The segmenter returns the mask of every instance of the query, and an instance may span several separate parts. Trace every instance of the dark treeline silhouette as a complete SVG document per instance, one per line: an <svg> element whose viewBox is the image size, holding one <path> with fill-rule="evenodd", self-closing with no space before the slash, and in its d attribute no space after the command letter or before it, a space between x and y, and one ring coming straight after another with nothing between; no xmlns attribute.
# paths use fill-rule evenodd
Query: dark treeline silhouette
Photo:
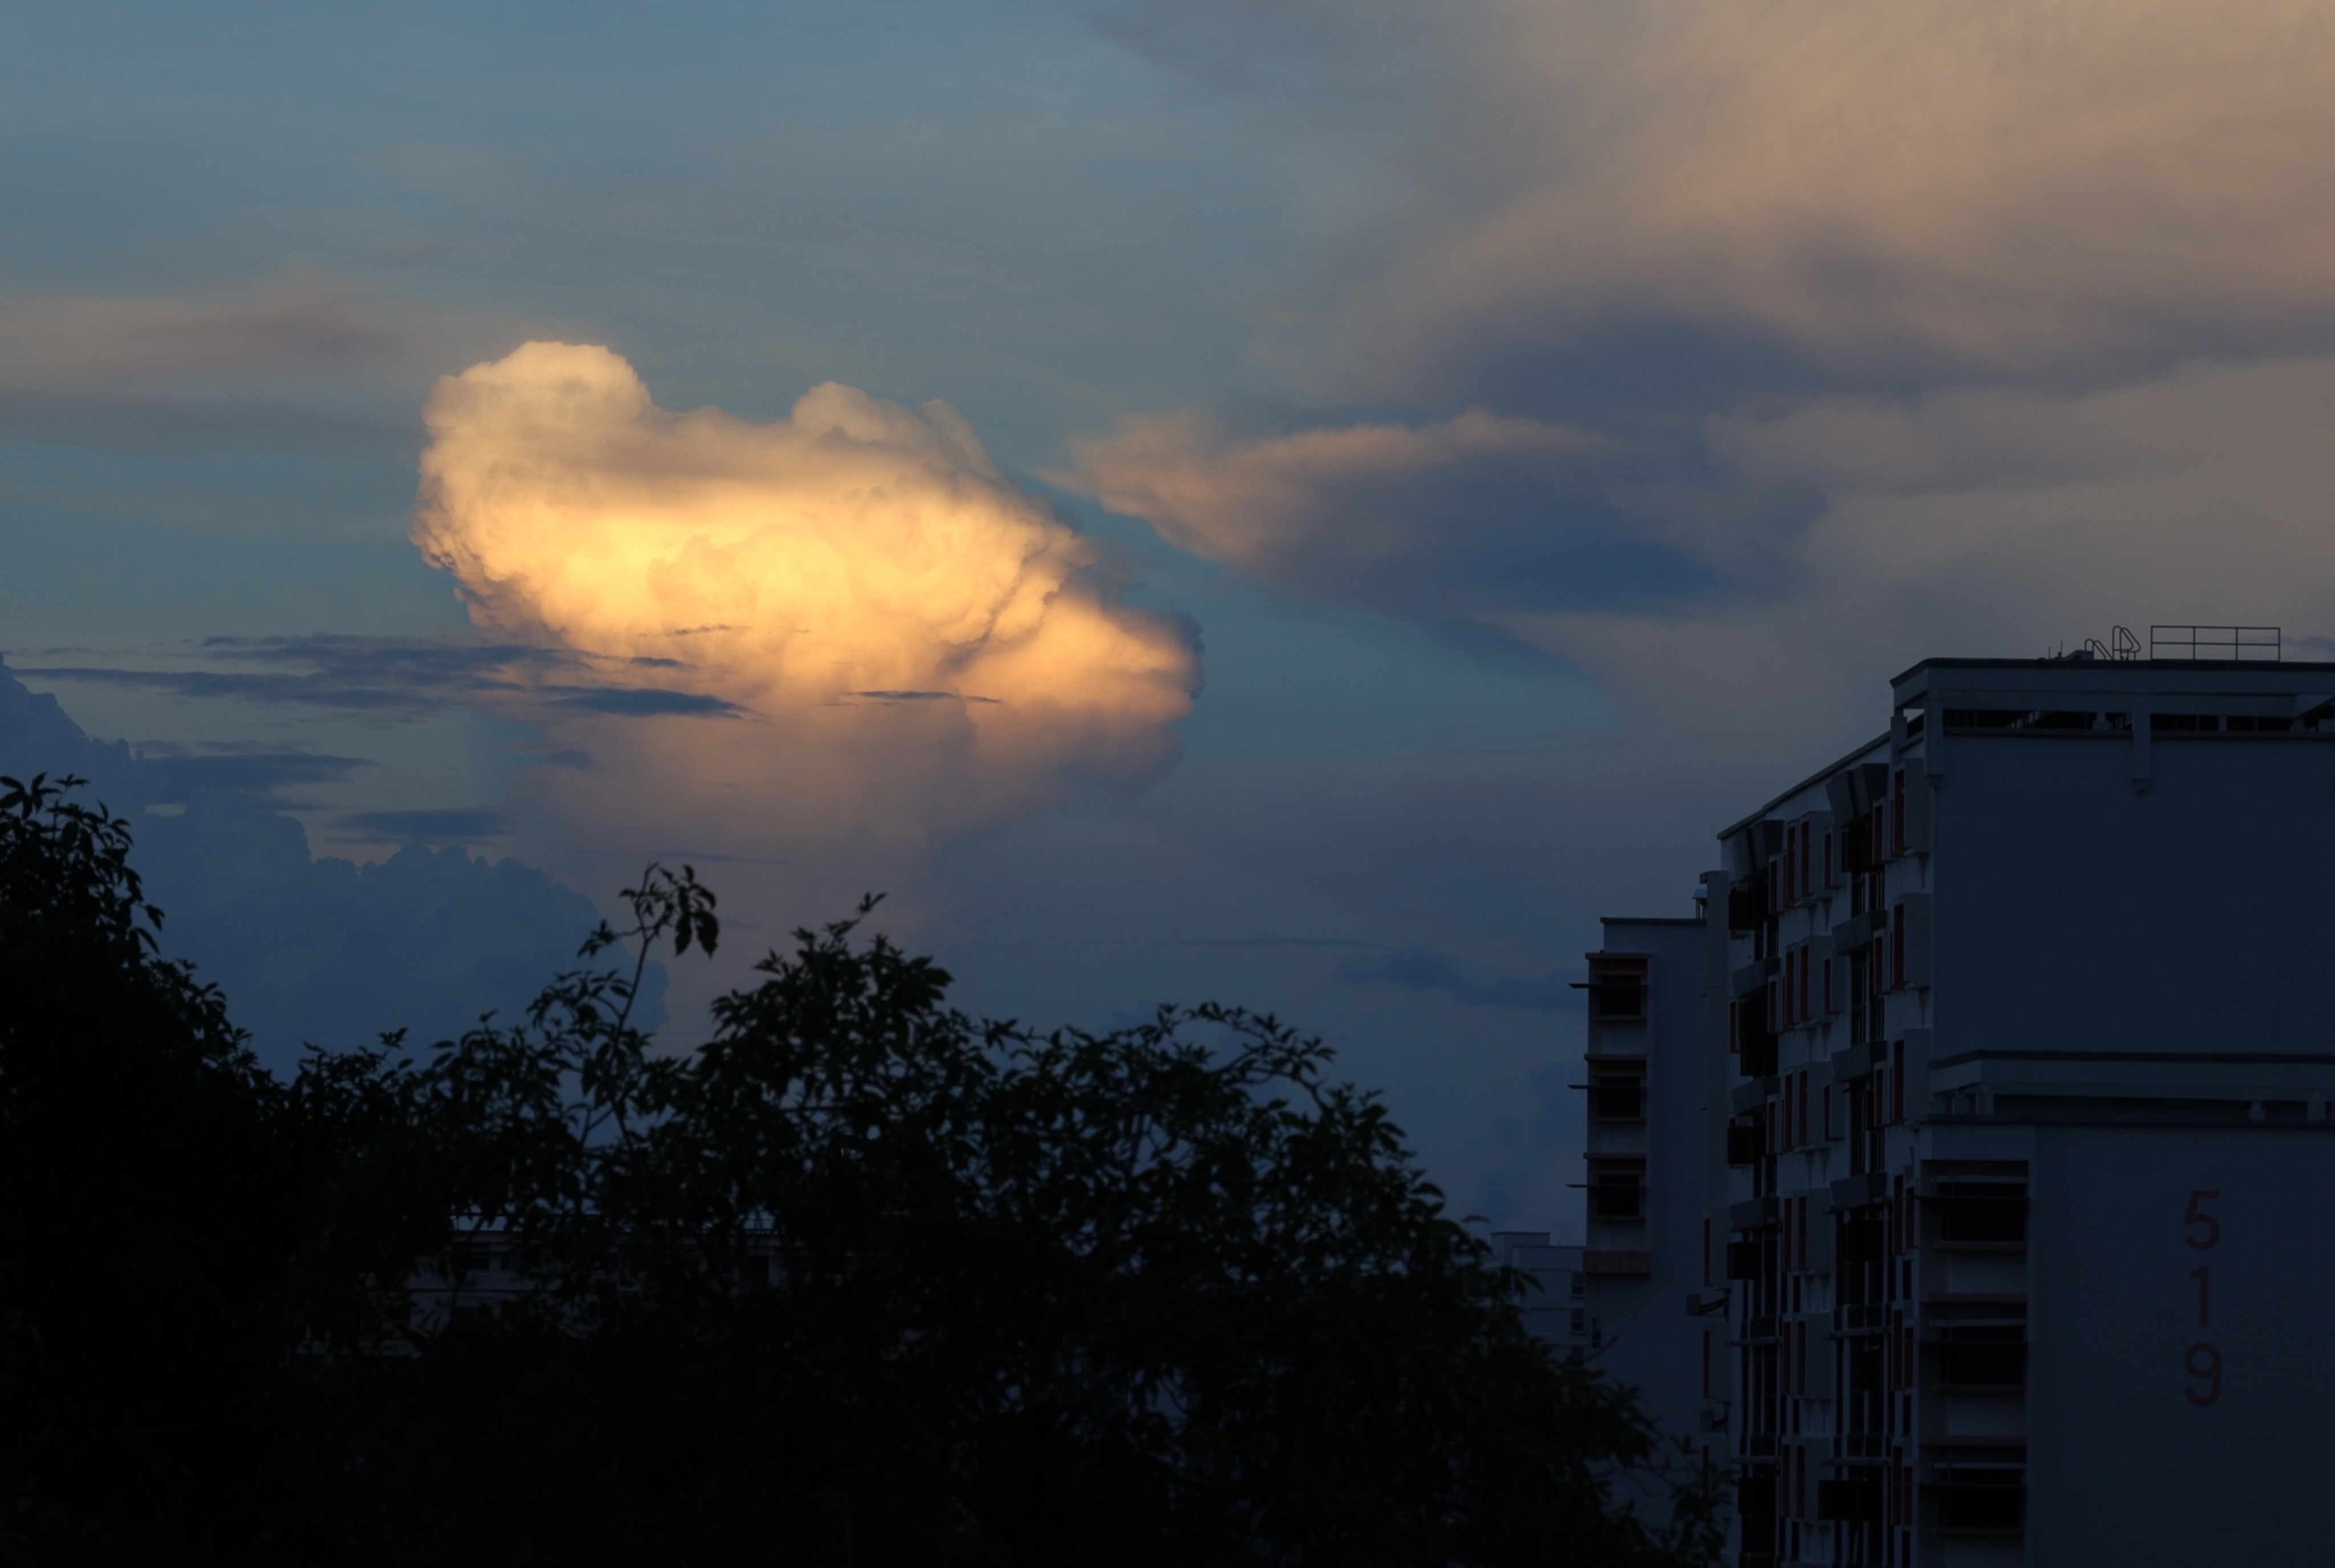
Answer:
<svg viewBox="0 0 2335 1568"><path fill-rule="evenodd" d="M1659 1530L1615 1502L1617 1489L1660 1492L1674 1462L1623 1390L1550 1355L1522 1331L1514 1277L1449 1219L1375 1099L1327 1078L1328 1052L1267 1018L1204 1006L1105 1035L979 1021L945 1006L946 973L846 921L809 933L716 1006L713 1038L690 1054L660 1054L630 1018L641 963L717 943L712 897L688 874L650 870L623 937L604 928L518 1023L491 1023L425 1052L314 1053L289 1083L257 1065L215 992L157 953L123 822L39 779L0 799L0 1557L40 1563L1628 1564L1703 1561L1712 1549L1710 1480L1684 1473ZM499 1288L481 1293L463 1272L491 1248Z"/></svg>

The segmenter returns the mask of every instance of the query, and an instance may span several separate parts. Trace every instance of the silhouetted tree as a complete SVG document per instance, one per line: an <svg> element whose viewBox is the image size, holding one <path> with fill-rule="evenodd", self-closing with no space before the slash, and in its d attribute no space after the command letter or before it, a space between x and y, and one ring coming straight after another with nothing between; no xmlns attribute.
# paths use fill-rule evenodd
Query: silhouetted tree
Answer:
<svg viewBox="0 0 2335 1568"><path fill-rule="evenodd" d="M284 1304L276 1292L304 1226L298 1139L281 1088L255 1064L215 992L153 951L161 913L143 903L121 820L63 798L76 779L0 779L0 1542L44 1543L43 1556L124 1560L159 1542L252 1537L265 1505L248 1476L271 1463L282 1427L267 1373L281 1346Z"/></svg>
<svg viewBox="0 0 2335 1568"><path fill-rule="evenodd" d="M605 927L519 1022L483 1024L415 1062L393 1036L379 1050L313 1059L289 1087L253 1070L213 995L153 956L119 822L63 803L38 782L12 793L0 923L12 992L0 1074L0 1134L53 1152L38 1201L8 1188L3 1374L35 1395L6 1426L21 1541L72 1541L126 1496L151 1534L200 1559L340 1563L1632 1563L1707 1558L1711 1490L1691 1476L1662 1535L1615 1506L1614 1478L1659 1467L1665 1453L1628 1395L1524 1334L1509 1275L1446 1213L1376 1099L1329 1077L1330 1052L1271 1019L1208 1005L1104 1035L980 1021L945 1005L946 973L848 920L811 933L716 1006L714 1038L689 1055L659 1054L630 1013L651 947L715 946L713 899L690 875L653 868L631 899L633 970L601 966L621 939ZM66 1408L77 1379L116 1379L137 1441L109 1450L106 1419ZM486 1312L461 1264L482 1247L524 1265L525 1286ZM443 1274L452 1294L417 1319L414 1271ZM204 1487L232 1503L206 1527ZM217 1408L233 1418L186 1451ZM80 1271L111 1247L121 1269Z"/></svg>

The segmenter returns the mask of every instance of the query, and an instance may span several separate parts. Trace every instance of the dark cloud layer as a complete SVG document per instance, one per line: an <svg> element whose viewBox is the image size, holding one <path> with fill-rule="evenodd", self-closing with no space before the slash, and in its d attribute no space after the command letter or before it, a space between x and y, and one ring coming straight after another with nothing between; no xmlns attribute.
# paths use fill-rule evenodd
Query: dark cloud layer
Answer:
<svg viewBox="0 0 2335 1568"><path fill-rule="evenodd" d="M345 842L382 844L469 845L508 836L512 826L503 812L480 808L420 808L372 810L344 814L336 822L336 836Z"/></svg>
<svg viewBox="0 0 2335 1568"><path fill-rule="evenodd" d="M47 680L139 688L186 698L306 705L392 719L413 718L456 706L488 706L515 718L563 708L622 717L733 716L745 711L725 699L700 692L581 678L631 666L632 663L594 659L569 650L519 643L314 634L296 636L206 638L191 655L217 665L258 665L251 668L160 669L100 665L26 665L21 673ZM675 661L663 661L657 668L684 668Z"/></svg>
<svg viewBox="0 0 2335 1568"><path fill-rule="evenodd" d="M226 796L265 800L276 806L300 803L279 793L287 789L345 782L360 769L374 766L369 760L286 749L223 750L176 755L161 754L150 746L143 752L160 762L168 781L157 801L179 805L205 796Z"/></svg>
<svg viewBox="0 0 2335 1568"><path fill-rule="evenodd" d="M1400 947L1342 959L1336 969L1340 978L1354 983L1389 985L1409 990L1439 992L1466 1005L1525 1010L1577 1009L1579 1001L1565 973L1552 973L1538 977L1503 975L1480 977L1470 974L1448 953L1429 947Z"/></svg>
<svg viewBox="0 0 2335 1568"><path fill-rule="evenodd" d="M577 947L600 917L591 900L514 859L490 863L453 846L499 830L496 813L462 810L359 813L349 819L366 842L406 844L380 864L312 858L301 823L281 811L276 790L339 781L358 765L351 759L288 750L145 758L122 742L98 742L81 731L53 696L32 692L0 665L0 775L75 774L92 781L87 793L133 822L133 860L150 898L164 909L163 952L194 961L202 978L223 987L232 1014L272 1067L287 1068L308 1041L336 1049L370 1043L383 1030L409 1029L416 1047L458 1032L491 1010L514 1018L554 972L575 965ZM642 1018L663 1018L664 970L654 965ZM145 808L164 802L182 807L175 815L152 815Z"/></svg>

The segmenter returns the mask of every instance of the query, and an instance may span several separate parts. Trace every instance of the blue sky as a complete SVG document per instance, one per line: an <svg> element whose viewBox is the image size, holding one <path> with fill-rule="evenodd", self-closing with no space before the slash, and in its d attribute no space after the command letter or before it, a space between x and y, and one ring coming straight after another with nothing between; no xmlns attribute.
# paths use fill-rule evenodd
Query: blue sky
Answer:
<svg viewBox="0 0 2335 1568"><path fill-rule="evenodd" d="M2282 622L2295 644L2335 632L2335 564L2323 519L2335 403L2335 67L2324 33L2279 5L2094 6L1761 5L1086 4L954 0L891 5L407 5L361 15L290 5L17 7L0 35L0 649L80 730L164 768L134 787L199 905L246 833L286 909L337 908L377 935L473 856L514 860L496 917L531 934L494 977L403 947L415 1022L493 1003L576 917L648 855L693 854L737 915L734 963L673 975L677 1022L777 933L880 884L903 936L941 953L976 1008L1090 1023L1206 995L1273 1009L1323 1031L1389 1099L1458 1203L1503 1224L1571 1229L1570 978L1602 913L1681 913L1717 826L1880 724L1886 676L1924 654L2027 654L2150 620ZM1017 631L1003 588L977 655L917 653L962 614L861 595L809 635L909 674L803 697L807 653L773 623L709 653L546 588L571 536L513 534L511 434L548 404L513 352L530 342L602 345L655 405L527 449L558 495L625 493L680 539L889 483L912 535L947 497L981 497L949 582L1031 567L1051 629ZM173 931L287 1039L303 1003L190 913ZM758 572L769 603L809 558L765 542L686 586L711 603ZM435 871L300 870L268 824L288 813L316 857L388 866L419 832ZM716 506L659 476L701 458L748 495ZM870 570L905 559L874 533L819 547ZM439 522L415 531L424 453L445 480ZM634 514L570 509L566 525L620 537ZM26 715L0 750L71 739ZM858 421L848 463L821 445L827 420Z"/></svg>

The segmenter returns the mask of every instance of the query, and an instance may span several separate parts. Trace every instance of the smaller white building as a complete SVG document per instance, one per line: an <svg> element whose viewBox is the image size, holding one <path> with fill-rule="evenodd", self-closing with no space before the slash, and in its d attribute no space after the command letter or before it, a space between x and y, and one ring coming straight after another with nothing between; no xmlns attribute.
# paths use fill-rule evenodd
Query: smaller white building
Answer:
<svg viewBox="0 0 2335 1568"><path fill-rule="evenodd" d="M1594 1347L1593 1330L1586 1306L1585 1279L1582 1268L1584 1248L1578 1245L1552 1244L1549 1232L1493 1232L1489 1238L1495 1263L1529 1275L1535 1287L1522 1302L1522 1312L1527 1331L1565 1356L1579 1360Z"/></svg>

